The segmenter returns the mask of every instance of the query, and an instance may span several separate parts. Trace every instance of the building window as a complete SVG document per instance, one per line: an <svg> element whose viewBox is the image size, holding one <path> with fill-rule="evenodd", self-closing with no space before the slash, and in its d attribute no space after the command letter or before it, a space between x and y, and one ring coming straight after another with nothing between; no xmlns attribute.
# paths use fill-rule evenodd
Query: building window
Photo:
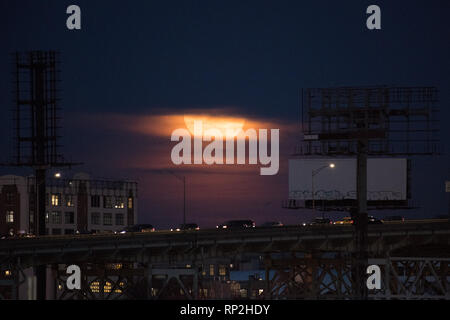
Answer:
<svg viewBox="0 0 450 320"><path fill-rule="evenodd" d="M218 269L219 276L226 276L226 267L223 265L219 265L219 271Z"/></svg>
<svg viewBox="0 0 450 320"><path fill-rule="evenodd" d="M205 267L202 263L200 267L201 271L201 275L206 276L206 272Z"/></svg>
<svg viewBox="0 0 450 320"><path fill-rule="evenodd" d="M61 194L57 193L56 194L52 194L51 197L51 202L52 206L60 206L61 200Z"/></svg>
<svg viewBox="0 0 450 320"><path fill-rule="evenodd" d="M14 221L14 211L10 210L7 210L6 213L6 223L13 223Z"/></svg>
<svg viewBox="0 0 450 320"><path fill-rule="evenodd" d="M61 212L57 211L53 211L52 214L52 224L61 224L62 222L62 217Z"/></svg>
<svg viewBox="0 0 450 320"><path fill-rule="evenodd" d="M91 224L94 225L100 225L100 213L98 212L94 212L92 213L91 214Z"/></svg>
<svg viewBox="0 0 450 320"><path fill-rule="evenodd" d="M91 282L90 286L91 292L95 293L99 293L100 292L99 288L100 288L99 284L100 285L99 281L93 281L95 282Z"/></svg>
<svg viewBox="0 0 450 320"><path fill-rule="evenodd" d="M131 209L133 208L133 199L132 197L128 197L127 202L128 202L127 205L128 208Z"/></svg>
<svg viewBox="0 0 450 320"><path fill-rule="evenodd" d="M74 212L65 212L65 224L74 224Z"/></svg>
<svg viewBox="0 0 450 320"><path fill-rule="evenodd" d="M10 204L13 202L14 198L14 194L11 192L7 192L6 195L6 201L9 205Z"/></svg>
<svg viewBox="0 0 450 320"><path fill-rule="evenodd" d="M214 276L215 270L214 269L214 265L212 264L210 264L210 273L209 271L210 275L210 276Z"/></svg>
<svg viewBox="0 0 450 320"><path fill-rule="evenodd" d="M52 230L52 235L61 235L61 229L57 228L53 229Z"/></svg>
<svg viewBox="0 0 450 320"><path fill-rule="evenodd" d="M72 194L67 194L66 196L65 194L66 206L69 207L73 207L74 205L74 201L73 197L74 198Z"/></svg>
<svg viewBox="0 0 450 320"><path fill-rule="evenodd" d="M104 287L104 293L110 293L112 288L112 283L108 281L106 281Z"/></svg>
<svg viewBox="0 0 450 320"><path fill-rule="evenodd" d="M116 214L115 217L115 225L122 226L124 225L124 215L122 214Z"/></svg>
<svg viewBox="0 0 450 320"><path fill-rule="evenodd" d="M106 208L112 208L113 206L113 197L111 196L104 196L103 199L103 207Z"/></svg>
<svg viewBox="0 0 450 320"><path fill-rule="evenodd" d="M112 213L104 213L103 216L103 225L108 226L112 225Z"/></svg>
<svg viewBox="0 0 450 320"><path fill-rule="evenodd" d="M100 207L100 196L98 195L92 195L91 198L91 207Z"/></svg>
<svg viewBox="0 0 450 320"><path fill-rule="evenodd" d="M124 208L124 201L123 197L116 197L116 199L115 208L119 208L120 209Z"/></svg>

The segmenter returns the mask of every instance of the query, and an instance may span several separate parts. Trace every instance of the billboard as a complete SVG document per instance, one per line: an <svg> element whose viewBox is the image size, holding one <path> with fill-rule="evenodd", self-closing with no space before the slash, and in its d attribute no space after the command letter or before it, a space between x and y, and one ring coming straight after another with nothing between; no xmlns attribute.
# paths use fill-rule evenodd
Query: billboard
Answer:
<svg viewBox="0 0 450 320"><path fill-rule="evenodd" d="M289 200L311 200L313 188L314 190L314 200L343 200L356 199L356 159L289 159ZM408 195L408 163L407 159L379 158L368 159L367 168L367 182L368 186L367 201L379 201L406 200ZM329 165L334 163L334 168ZM313 179L313 172L316 172Z"/></svg>

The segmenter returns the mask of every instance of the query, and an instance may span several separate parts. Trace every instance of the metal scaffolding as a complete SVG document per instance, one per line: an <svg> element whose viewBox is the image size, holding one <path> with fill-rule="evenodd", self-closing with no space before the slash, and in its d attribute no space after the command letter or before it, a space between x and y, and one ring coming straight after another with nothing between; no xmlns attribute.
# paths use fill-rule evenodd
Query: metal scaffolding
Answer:
<svg viewBox="0 0 450 320"><path fill-rule="evenodd" d="M14 98L15 105L14 112L15 149L13 161L6 164L12 166L32 167L35 171L36 185L37 219L32 219L38 223L33 226L35 235L45 235L45 205L46 183L46 170L51 167L62 167L76 165L65 160L60 152L59 137L59 122L60 118L59 113L57 84L59 80L58 60L59 54L54 51L31 51L22 53L16 52L14 56L15 63L14 82L15 87ZM46 275L44 266L37 266L38 299L45 299L45 283Z"/></svg>
<svg viewBox="0 0 450 320"><path fill-rule="evenodd" d="M355 288L355 296L363 299L367 298L367 289L362 280L367 266L367 160L367 156L429 155L438 154L437 99L437 89L433 87L396 87L376 86L372 87L354 87L318 88L302 90L302 125L303 141L297 146L295 154L302 156L357 156L357 168L356 181L357 189L356 206L350 210L355 222L355 235L357 246L353 256L354 261L352 276L359 280L360 286Z"/></svg>

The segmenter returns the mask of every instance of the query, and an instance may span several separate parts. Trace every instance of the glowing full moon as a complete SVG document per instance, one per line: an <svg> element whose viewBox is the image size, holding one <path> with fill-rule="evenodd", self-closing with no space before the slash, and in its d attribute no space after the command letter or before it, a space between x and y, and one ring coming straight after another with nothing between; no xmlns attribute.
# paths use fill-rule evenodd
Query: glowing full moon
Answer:
<svg viewBox="0 0 450 320"><path fill-rule="evenodd" d="M207 116L201 115L197 116L193 115L185 115L184 118L185 125L192 135L194 135L194 121L202 121L203 131L214 128L220 130L224 137L228 138L235 137L239 131L239 130L243 129L246 120L242 118L222 117Z"/></svg>

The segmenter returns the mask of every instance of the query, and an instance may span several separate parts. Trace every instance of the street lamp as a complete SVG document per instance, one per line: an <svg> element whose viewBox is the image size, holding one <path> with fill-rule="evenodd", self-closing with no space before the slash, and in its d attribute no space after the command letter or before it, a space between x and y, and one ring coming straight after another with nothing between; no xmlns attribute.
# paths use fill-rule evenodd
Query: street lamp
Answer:
<svg viewBox="0 0 450 320"><path fill-rule="evenodd" d="M174 177L183 182L183 226L187 225L186 224L186 177L184 176L180 176L169 170L165 170L168 172L174 176Z"/></svg>
<svg viewBox="0 0 450 320"><path fill-rule="evenodd" d="M335 164L333 163L329 163L331 164L325 165L323 166L312 170L312 207L314 211L315 209L315 198L314 181L314 177L321 171L326 168L334 168L335 166Z"/></svg>

